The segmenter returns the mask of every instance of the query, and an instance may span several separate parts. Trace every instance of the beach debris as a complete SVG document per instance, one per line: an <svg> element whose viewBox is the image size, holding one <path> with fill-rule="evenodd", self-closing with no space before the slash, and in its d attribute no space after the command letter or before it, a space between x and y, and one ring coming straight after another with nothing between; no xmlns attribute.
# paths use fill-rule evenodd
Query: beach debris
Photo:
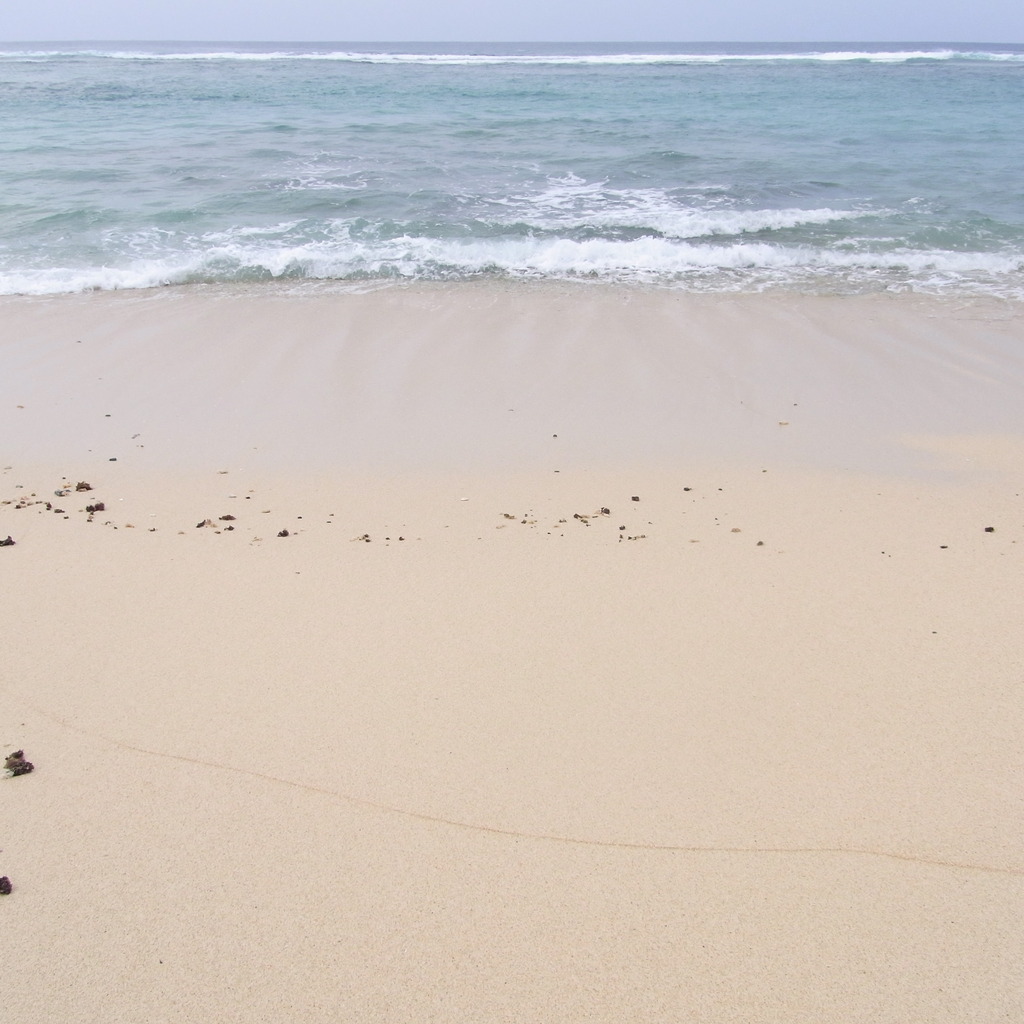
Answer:
<svg viewBox="0 0 1024 1024"><path fill-rule="evenodd" d="M610 509L607 507L600 507L599 514L606 516L610 515Z"/></svg>
<svg viewBox="0 0 1024 1024"><path fill-rule="evenodd" d="M91 484L85 481L80 481L75 485L75 490L79 492L92 490L93 488Z"/></svg>
<svg viewBox="0 0 1024 1024"><path fill-rule="evenodd" d="M984 528L984 532L988 533L992 533L995 532L995 528L991 526L988 526Z"/></svg>
<svg viewBox="0 0 1024 1024"><path fill-rule="evenodd" d="M13 887L9 877L3 875L0 879L0 895L7 895L11 894Z"/></svg>
<svg viewBox="0 0 1024 1024"><path fill-rule="evenodd" d="M5 539L0 539L0 547L12 546L16 543L9 534Z"/></svg>
<svg viewBox="0 0 1024 1024"><path fill-rule="evenodd" d="M54 513L64 514L65 510L61 508L52 508L52 506L50 506L50 507Z"/></svg>
<svg viewBox="0 0 1024 1024"><path fill-rule="evenodd" d="M367 532L357 537L351 538L352 542L361 542L370 543L372 538Z"/></svg>
<svg viewBox="0 0 1024 1024"><path fill-rule="evenodd" d="M57 489L53 492L55 496L62 497L66 497L71 493L69 488L68 487Z"/></svg>
<svg viewBox="0 0 1024 1024"><path fill-rule="evenodd" d="M212 527L216 524L210 519L208 518L196 524L196 528Z"/></svg>
<svg viewBox="0 0 1024 1024"><path fill-rule="evenodd" d="M219 517L219 521L235 521L236 517L230 514L226 514Z"/></svg>
<svg viewBox="0 0 1024 1024"><path fill-rule="evenodd" d="M631 500L635 502L639 502L640 501L640 497L635 495L631 497Z"/></svg>
<svg viewBox="0 0 1024 1024"><path fill-rule="evenodd" d="M24 750L18 750L6 756L4 768L9 772L12 777L16 777L30 773L34 770L34 764L24 759Z"/></svg>
<svg viewBox="0 0 1024 1024"><path fill-rule="evenodd" d="M86 505L85 511L90 514L92 514L96 512L105 511L105 503L102 502Z"/></svg>
<svg viewBox="0 0 1024 1024"><path fill-rule="evenodd" d="M277 537L286 537L290 536L290 532L286 529L282 529L282 530L278 532Z"/></svg>

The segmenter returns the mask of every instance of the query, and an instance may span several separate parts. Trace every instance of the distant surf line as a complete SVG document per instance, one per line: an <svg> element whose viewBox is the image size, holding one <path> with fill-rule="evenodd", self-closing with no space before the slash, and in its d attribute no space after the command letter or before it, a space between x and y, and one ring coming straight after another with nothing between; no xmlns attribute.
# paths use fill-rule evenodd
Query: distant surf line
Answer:
<svg viewBox="0 0 1024 1024"><path fill-rule="evenodd" d="M0 59L14 62L82 58L134 61L319 61L365 64L412 64L446 66L489 66L496 65L553 66L704 65L709 64L798 62L895 64L913 62L979 61L1024 63L1024 53L1011 50L960 50L947 48L904 50L813 50L786 52L691 52L523 53L469 52L463 53L341 50L299 49L262 50L232 49L202 51L178 50L110 50L93 48L77 49L0 50Z"/></svg>

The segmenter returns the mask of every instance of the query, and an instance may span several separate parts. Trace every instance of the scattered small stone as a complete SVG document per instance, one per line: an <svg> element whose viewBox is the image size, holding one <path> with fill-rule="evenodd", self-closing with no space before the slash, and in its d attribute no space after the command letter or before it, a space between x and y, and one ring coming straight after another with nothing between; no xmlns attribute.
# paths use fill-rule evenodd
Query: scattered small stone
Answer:
<svg viewBox="0 0 1024 1024"><path fill-rule="evenodd" d="M196 524L196 528L211 527L215 525L211 519L206 519Z"/></svg>
<svg viewBox="0 0 1024 1024"><path fill-rule="evenodd" d="M91 514L96 512L105 511L105 503L99 501L98 503L87 505L85 511Z"/></svg>
<svg viewBox="0 0 1024 1024"><path fill-rule="evenodd" d="M624 531L626 530L626 526L625 525L621 525L618 529L620 530L618 531Z"/></svg>
<svg viewBox="0 0 1024 1024"><path fill-rule="evenodd" d="M16 543L9 534L6 539L0 540L0 547L12 546Z"/></svg>
<svg viewBox="0 0 1024 1024"><path fill-rule="evenodd" d="M54 495L60 497L64 497L70 494L70 488L61 488L54 491Z"/></svg>
<svg viewBox="0 0 1024 1024"><path fill-rule="evenodd" d="M31 773L34 769L34 764L24 759L24 750L18 750L6 756L5 761L5 769L14 777Z"/></svg>
<svg viewBox="0 0 1024 1024"><path fill-rule="evenodd" d="M631 500L635 502L639 502L641 497L637 496L633 496L632 495Z"/></svg>
<svg viewBox="0 0 1024 1024"><path fill-rule="evenodd" d="M756 545L757 546L764 546L764 542L762 541L758 541Z"/></svg>
<svg viewBox="0 0 1024 1024"><path fill-rule="evenodd" d="M605 516L610 515L610 509L607 507L601 507L600 514Z"/></svg>
<svg viewBox="0 0 1024 1024"><path fill-rule="evenodd" d="M83 481L79 481L76 485L75 490L79 492L85 491L89 491L93 489L92 485L90 483Z"/></svg>
<svg viewBox="0 0 1024 1024"><path fill-rule="evenodd" d="M733 533L740 533L742 529L738 528L732 528L731 531Z"/></svg>
<svg viewBox="0 0 1024 1024"><path fill-rule="evenodd" d="M226 514L219 517L220 521L235 521L236 517L230 514Z"/></svg>
<svg viewBox="0 0 1024 1024"><path fill-rule="evenodd" d="M287 537L291 535L287 529L283 529L277 533L277 537Z"/></svg>
<svg viewBox="0 0 1024 1024"><path fill-rule="evenodd" d="M117 459L116 457L112 457L107 460L112 462L117 461Z"/></svg>
<svg viewBox="0 0 1024 1024"><path fill-rule="evenodd" d="M0 879L0 895L7 895L11 894L13 888L10 879L6 876L2 876Z"/></svg>
<svg viewBox="0 0 1024 1024"><path fill-rule="evenodd" d="M988 533L992 533L995 532L995 528L991 526L989 526L984 528L984 532Z"/></svg>
<svg viewBox="0 0 1024 1024"><path fill-rule="evenodd" d="M64 514L65 510L61 508L54 508L51 510L55 513Z"/></svg>

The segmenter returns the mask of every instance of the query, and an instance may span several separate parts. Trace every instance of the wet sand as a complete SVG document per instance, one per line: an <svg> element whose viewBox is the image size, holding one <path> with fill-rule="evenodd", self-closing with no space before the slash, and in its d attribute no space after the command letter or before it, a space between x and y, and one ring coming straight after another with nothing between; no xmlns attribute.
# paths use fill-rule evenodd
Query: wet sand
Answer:
<svg viewBox="0 0 1024 1024"><path fill-rule="evenodd" d="M1019 739L1024 720L1019 650L1024 546L1024 310L1008 303L905 297L691 296L593 287L465 285L387 289L360 295L282 289L192 289L0 301L0 532L5 662L0 754L23 748L37 771L1 781L0 873L13 882L0 907L18 942L0 962L5 1005L22 1021L486 1020L997 1021L1020 1012L1024 904Z"/></svg>

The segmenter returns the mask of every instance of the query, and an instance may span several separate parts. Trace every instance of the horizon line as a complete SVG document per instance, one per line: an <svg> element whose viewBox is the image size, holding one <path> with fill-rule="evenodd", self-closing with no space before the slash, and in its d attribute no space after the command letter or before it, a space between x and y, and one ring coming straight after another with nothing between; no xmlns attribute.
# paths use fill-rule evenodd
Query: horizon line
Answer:
<svg viewBox="0 0 1024 1024"><path fill-rule="evenodd" d="M135 43L169 45L184 44L311 45L319 46L344 44L351 45L385 44L390 45L546 45L642 45L651 46L714 45L863 45L1022 46L1024 41L998 42L987 40L911 39L707 39L660 40L640 39L582 39L578 40L502 39L323 39L282 39L142 38L94 38L68 38L0 40L0 45L28 45L66 43Z"/></svg>

